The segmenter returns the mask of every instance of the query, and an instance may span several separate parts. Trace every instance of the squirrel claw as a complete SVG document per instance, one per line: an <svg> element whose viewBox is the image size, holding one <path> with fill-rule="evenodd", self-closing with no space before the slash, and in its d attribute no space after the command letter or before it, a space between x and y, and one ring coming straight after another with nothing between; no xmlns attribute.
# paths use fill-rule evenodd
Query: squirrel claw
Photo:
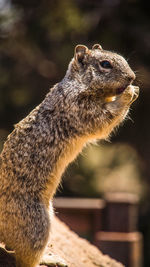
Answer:
<svg viewBox="0 0 150 267"><path fill-rule="evenodd" d="M132 99L130 103L131 104L138 98L139 94L139 87L138 86L134 86L134 93Z"/></svg>
<svg viewBox="0 0 150 267"><path fill-rule="evenodd" d="M68 266L64 259L63 259L60 257L54 254L50 254L48 255L44 255L44 257L42 259L40 263L40 265L45 265L51 267L66 267Z"/></svg>

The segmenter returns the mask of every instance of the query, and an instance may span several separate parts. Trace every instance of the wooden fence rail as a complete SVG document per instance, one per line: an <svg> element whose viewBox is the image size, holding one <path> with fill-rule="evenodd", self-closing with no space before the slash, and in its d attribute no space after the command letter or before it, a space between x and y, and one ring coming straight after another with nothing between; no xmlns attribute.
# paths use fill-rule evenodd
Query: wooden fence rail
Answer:
<svg viewBox="0 0 150 267"><path fill-rule="evenodd" d="M138 199L136 195L125 193L110 193L105 195L103 199L67 198L54 198L54 204L56 215L70 227L73 231L77 232L80 236L85 237L97 246L104 254L108 254L113 258L123 263L127 267L142 267L143 260L142 255L143 245L142 234L138 232L137 226L138 214Z"/></svg>

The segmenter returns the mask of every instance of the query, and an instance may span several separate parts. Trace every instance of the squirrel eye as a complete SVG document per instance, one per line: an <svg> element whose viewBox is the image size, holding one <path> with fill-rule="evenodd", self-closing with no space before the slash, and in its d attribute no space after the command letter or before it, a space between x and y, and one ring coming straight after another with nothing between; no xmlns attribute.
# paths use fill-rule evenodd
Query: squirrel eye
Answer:
<svg viewBox="0 0 150 267"><path fill-rule="evenodd" d="M101 67L108 69L112 69L112 66L109 61L105 60L100 62Z"/></svg>

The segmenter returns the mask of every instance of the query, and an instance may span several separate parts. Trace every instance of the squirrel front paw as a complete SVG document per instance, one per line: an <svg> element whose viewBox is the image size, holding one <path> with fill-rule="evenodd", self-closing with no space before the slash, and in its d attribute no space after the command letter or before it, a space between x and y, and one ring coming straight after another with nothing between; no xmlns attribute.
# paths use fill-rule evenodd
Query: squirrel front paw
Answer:
<svg viewBox="0 0 150 267"><path fill-rule="evenodd" d="M63 259L59 256L54 254L50 254L48 255L44 255L41 261L40 260L40 265L43 265L51 267L66 267L68 266L64 259Z"/></svg>
<svg viewBox="0 0 150 267"><path fill-rule="evenodd" d="M124 93L124 95L127 102L128 100L128 105L130 105L138 98L139 94L139 87L137 86L129 85Z"/></svg>
<svg viewBox="0 0 150 267"><path fill-rule="evenodd" d="M130 104L131 104L138 98L139 94L139 87L138 86L134 86L130 85L130 89L132 94L132 98Z"/></svg>

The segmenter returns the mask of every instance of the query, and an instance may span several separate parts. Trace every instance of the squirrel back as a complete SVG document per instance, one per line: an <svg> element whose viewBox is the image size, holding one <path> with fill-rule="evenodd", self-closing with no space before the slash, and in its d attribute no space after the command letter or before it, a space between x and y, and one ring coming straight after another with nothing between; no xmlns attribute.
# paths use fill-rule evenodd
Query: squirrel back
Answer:
<svg viewBox="0 0 150 267"><path fill-rule="evenodd" d="M60 181L61 176L66 167L78 154L87 143L97 139L104 139L108 137L112 131L127 115L130 105L138 96L139 88L132 85L135 75L124 58L117 54L112 52L103 50L101 46L97 44L90 50L86 46L80 45L76 46L74 56L70 63L65 76L60 83L56 84L48 93L42 103L38 106L25 118L16 125L14 130L8 137L4 145L0 158L1 165L0 172L0 215L1 219L0 226L0 234L4 242L15 248L17 257L18 266L35 266L33 259L33 247L38 250L39 255L45 246L49 230L49 223L48 214L49 202L52 198ZM32 256L26 257L21 254L23 243ZM16 235L10 233L13 226L16 230ZM22 245L18 243L18 234L23 241ZM37 262L38 257L36 253L35 258L35 262ZM9 221L6 232L6 222ZM24 231L20 226L24 225ZM39 220L42 215L42 221ZM30 261L34 263L29 264Z"/></svg>
<svg viewBox="0 0 150 267"><path fill-rule="evenodd" d="M115 105L118 105L121 90L124 94L126 89L131 83L135 79L135 75L124 58L117 54L102 49L99 45L95 45L91 51L85 46L78 45L75 50L75 55L69 65L66 75L62 81L54 86L47 95L43 102L31 112L28 116L15 126L14 130L8 137L1 155L2 164L1 179L10 185L13 191L19 189L23 194L27 192L34 195L45 190L53 175L57 181L57 187L61 175L68 163L73 160L87 142L97 139L107 138L111 131L117 125L116 117L122 115L113 110ZM115 96L119 99L117 100L108 102L108 97ZM51 189L49 192L51 198L56 189ZM7 178L8 175L13 178ZM3 169L5 172L3 176Z"/></svg>

